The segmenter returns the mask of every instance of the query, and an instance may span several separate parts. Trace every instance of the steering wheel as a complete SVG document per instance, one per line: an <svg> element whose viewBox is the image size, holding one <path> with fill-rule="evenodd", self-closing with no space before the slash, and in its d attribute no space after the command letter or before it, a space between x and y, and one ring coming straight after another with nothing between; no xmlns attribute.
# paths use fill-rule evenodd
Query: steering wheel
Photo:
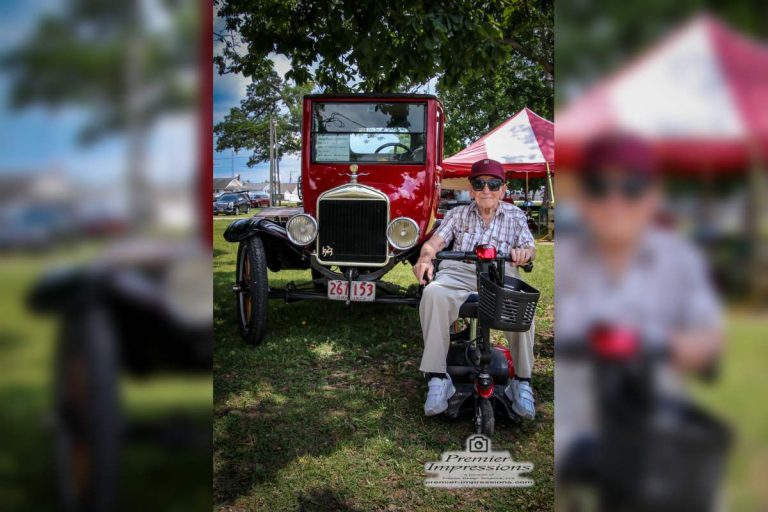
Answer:
<svg viewBox="0 0 768 512"><path fill-rule="evenodd" d="M381 150L386 148L389 147L400 147L406 150L407 154L412 154L413 152L412 150L403 144L398 142L389 142L391 143L386 143L378 147L373 153L378 154Z"/></svg>

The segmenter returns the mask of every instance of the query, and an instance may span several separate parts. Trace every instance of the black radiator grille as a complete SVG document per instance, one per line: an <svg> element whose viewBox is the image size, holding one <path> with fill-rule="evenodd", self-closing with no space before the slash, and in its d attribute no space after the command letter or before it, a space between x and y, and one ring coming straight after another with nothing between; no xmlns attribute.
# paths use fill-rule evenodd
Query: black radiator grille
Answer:
<svg viewBox="0 0 768 512"><path fill-rule="evenodd" d="M329 200L320 200L318 222L318 256L321 261L352 263L367 263L380 264L386 261L388 252L386 233L388 218L386 201L372 200Z"/></svg>

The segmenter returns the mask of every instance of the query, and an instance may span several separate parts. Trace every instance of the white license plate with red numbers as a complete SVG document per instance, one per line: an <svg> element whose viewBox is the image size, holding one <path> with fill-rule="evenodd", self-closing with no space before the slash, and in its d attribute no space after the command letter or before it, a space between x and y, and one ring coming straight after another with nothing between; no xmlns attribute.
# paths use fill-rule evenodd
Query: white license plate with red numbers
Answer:
<svg viewBox="0 0 768 512"><path fill-rule="evenodd" d="M374 302L376 293L375 283L369 282L355 281L351 282L351 294L348 293L350 282L339 280L330 280L328 283L328 298L332 300L342 300L346 301L348 298L352 301L363 302Z"/></svg>

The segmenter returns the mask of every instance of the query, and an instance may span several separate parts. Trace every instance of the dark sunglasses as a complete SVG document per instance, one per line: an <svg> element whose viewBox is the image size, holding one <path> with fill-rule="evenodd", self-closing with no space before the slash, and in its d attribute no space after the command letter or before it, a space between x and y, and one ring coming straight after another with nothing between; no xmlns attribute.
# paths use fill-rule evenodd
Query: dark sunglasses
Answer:
<svg viewBox="0 0 768 512"><path fill-rule="evenodd" d="M637 200L644 196L652 186L653 182L649 177L637 175L629 175L619 179L614 179L598 174L587 176L583 179L582 184L587 196L592 199L599 200L605 199L614 193L619 193L623 199L632 201Z"/></svg>
<svg viewBox="0 0 768 512"><path fill-rule="evenodd" d="M498 191L501 187L504 182L500 179L496 178L487 180L477 178L470 181L473 190L478 192L483 190L486 185L487 185L490 191Z"/></svg>

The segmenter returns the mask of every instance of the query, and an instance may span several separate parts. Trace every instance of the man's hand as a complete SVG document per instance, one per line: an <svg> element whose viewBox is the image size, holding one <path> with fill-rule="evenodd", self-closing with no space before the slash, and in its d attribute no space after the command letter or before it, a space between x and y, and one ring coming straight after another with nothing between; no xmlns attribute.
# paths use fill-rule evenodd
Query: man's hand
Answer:
<svg viewBox="0 0 768 512"><path fill-rule="evenodd" d="M420 257L416 264L414 265L413 270L414 274L421 285L425 285L426 283L424 277L425 273L430 282L433 278L434 266L431 258L426 258Z"/></svg>
<svg viewBox="0 0 768 512"><path fill-rule="evenodd" d="M717 361L722 348L722 335L718 332L714 332L703 330L696 330L688 332L680 332L672 337L670 345L672 356L672 362L680 372L699 372L705 370Z"/></svg>
<svg viewBox="0 0 768 512"><path fill-rule="evenodd" d="M432 261L437 253L445 247L446 243L439 235L434 235L431 239L423 244L418 261L413 267L414 274L421 285L426 285L425 275L431 281L433 278L434 266Z"/></svg>
<svg viewBox="0 0 768 512"><path fill-rule="evenodd" d="M525 264L532 259L534 253L533 249L529 248L518 248L510 250L511 260L512 264L516 266L521 266Z"/></svg>

